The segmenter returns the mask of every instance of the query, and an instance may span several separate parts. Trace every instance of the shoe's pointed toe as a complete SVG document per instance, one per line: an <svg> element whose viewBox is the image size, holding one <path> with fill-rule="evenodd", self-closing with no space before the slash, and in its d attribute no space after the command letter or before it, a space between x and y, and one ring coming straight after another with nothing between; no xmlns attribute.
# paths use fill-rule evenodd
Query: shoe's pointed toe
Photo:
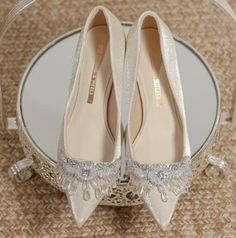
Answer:
<svg viewBox="0 0 236 238"><path fill-rule="evenodd" d="M170 223L171 219L176 207L179 197L180 196L177 196L171 192L167 192L168 198L169 199L165 202L162 201L160 194L157 189L153 189L144 199L145 202L148 208L156 221L160 226L163 230L166 230L168 227Z"/></svg>
<svg viewBox="0 0 236 238"><path fill-rule="evenodd" d="M102 198L98 199L92 194L91 199L90 197L89 201L85 201L83 198L83 194L82 190L78 189L75 193L71 194L67 193L67 197L70 207L72 211L73 216L79 228L83 226L84 224L88 219L96 208L100 202Z"/></svg>

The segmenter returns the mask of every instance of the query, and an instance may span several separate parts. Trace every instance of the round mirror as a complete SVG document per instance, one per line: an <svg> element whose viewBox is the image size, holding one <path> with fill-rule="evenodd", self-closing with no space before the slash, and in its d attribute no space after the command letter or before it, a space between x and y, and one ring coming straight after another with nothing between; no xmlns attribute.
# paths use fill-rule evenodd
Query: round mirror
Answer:
<svg viewBox="0 0 236 238"><path fill-rule="evenodd" d="M80 32L79 29L61 37L57 40L46 46L34 59L24 76L19 98L20 111L24 126L33 142L47 157L53 161L57 162L57 152L58 142L69 85L72 71L74 54ZM189 45L180 39L175 38L176 42L177 52L183 89L191 150L193 155L199 152L206 143L216 125L219 112L219 93L213 73L202 57ZM129 28L130 24L123 24L127 32Z"/></svg>

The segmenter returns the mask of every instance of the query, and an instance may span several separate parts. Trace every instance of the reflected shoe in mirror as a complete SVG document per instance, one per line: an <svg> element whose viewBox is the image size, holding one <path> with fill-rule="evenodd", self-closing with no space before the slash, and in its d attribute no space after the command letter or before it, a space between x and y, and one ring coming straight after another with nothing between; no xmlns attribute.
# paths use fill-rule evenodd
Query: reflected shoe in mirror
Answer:
<svg viewBox="0 0 236 238"><path fill-rule="evenodd" d="M104 196L112 192L112 188L116 185L116 181L119 175L120 165L121 144L120 115L120 99L125 49L125 34L121 25L117 18L106 8L99 6L93 9L89 15L80 36L75 58L75 65L68 99L65 111L64 118L59 146L58 171L59 169L58 181L61 186L66 192L72 211L78 226L82 226L100 202Z"/></svg>
<svg viewBox="0 0 236 238"><path fill-rule="evenodd" d="M189 186L191 179L191 156L185 114L182 90L178 66L174 39L169 29L156 13L152 12L145 12L140 17L136 23L130 29L127 40L127 77L129 88L129 100L127 103L129 106L127 127L126 131L127 153L127 168L131 176L131 181L137 188L137 192L141 196L156 220L164 230L169 224L180 194L184 193Z"/></svg>

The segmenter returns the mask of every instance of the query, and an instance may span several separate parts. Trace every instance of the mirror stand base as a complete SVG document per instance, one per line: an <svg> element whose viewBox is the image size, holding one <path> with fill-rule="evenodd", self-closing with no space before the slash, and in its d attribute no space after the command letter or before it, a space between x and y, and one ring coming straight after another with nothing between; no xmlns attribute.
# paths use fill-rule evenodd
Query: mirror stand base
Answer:
<svg viewBox="0 0 236 238"><path fill-rule="evenodd" d="M21 183L26 181L32 178L34 174L34 171L32 167L33 163L33 161L29 158L25 158L15 163L9 168L8 172L11 178L12 177L17 183Z"/></svg>

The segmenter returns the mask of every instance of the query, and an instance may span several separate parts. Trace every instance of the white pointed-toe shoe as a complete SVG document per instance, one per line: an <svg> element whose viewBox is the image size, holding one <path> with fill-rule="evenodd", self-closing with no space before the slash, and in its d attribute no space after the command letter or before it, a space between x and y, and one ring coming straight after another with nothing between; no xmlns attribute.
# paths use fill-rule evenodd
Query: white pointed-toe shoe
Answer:
<svg viewBox="0 0 236 238"><path fill-rule="evenodd" d="M189 186L191 178L191 156L185 114L184 104L181 84L178 66L174 39L169 29L156 13L148 11L142 14L137 21L131 28L128 35L126 55L127 61L127 78L129 87L128 108L128 118L126 132L127 168L130 174L131 182L135 184L138 192L143 199L155 219L160 225L164 229L168 226L180 195L185 192Z"/></svg>
<svg viewBox="0 0 236 238"><path fill-rule="evenodd" d="M69 95L65 111L60 141L59 140L58 165L58 182L65 191L75 219L79 227L83 225L100 202L104 196L110 193L115 185L119 175L120 165L121 143L121 132L120 127L121 123L120 102L125 49L125 34L119 21L109 10L104 7L98 6L93 9L89 15L82 31L80 37L75 57L75 63Z"/></svg>

